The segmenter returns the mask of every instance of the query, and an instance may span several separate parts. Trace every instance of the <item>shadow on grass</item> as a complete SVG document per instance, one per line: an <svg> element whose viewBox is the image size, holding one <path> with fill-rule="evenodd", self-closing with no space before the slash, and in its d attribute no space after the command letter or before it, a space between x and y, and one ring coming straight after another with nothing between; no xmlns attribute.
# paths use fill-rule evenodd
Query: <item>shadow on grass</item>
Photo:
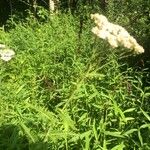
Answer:
<svg viewBox="0 0 150 150"><path fill-rule="evenodd" d="M48 144L46 143L41 142L35 143L30 143L29 145L29 142L26 136L25 135L21 135L21 134L20 130L18 126L13 125L9 124L11 125L5 125L0 127L0 150L48 150Z"/></svg>

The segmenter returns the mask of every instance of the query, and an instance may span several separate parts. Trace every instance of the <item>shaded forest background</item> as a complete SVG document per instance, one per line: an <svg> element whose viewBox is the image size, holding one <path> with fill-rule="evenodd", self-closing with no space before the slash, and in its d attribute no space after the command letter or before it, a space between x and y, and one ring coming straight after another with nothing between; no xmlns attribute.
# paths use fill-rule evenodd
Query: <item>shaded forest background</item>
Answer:
<svg viewBox="0 0 150 150"><path fill-rule="evenodd" d="M80 16L81 19L80 22L82 25L82 20L90 13L101 12L105 15L111 15L113 19L118 18L122 17L122 21L124 22L126 21L125 27L130 28L139 28L139 34L141 42L144 43L144 49L145 47L147 53L149 53L150 46L149 42L150 38L150 27L149 29L150 21L150 1L148 0L147 1L141 0L136 1L134 0L121 0L123 1L117 0L81 0L83 1L77 0L55 0L55 6L59 11L64 13L65 12L70 11L73 15ZM28 16L29 11L33 13L38 19L38 11L40 7L44 7L45 9L49 10L50 4L50 0L1 0L0 3L0 26L5 25L7 21L11 18L24 19Z"/></svg>

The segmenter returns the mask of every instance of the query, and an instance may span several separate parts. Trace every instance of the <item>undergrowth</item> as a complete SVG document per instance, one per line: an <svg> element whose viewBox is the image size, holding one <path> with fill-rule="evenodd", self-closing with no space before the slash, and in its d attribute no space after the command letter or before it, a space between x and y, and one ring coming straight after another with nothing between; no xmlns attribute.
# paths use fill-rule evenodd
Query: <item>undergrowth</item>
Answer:
<svg viewBox="0 0 150 150"><path fill-rule="evenodd" d="M30 19L23 23L14 24L16 27L7 32L0 31L0 42L7 45L13 49L17 55L9 62L0 61L1 68L0 71L0 100L1 104L0 109L0 149L5 150L54 150L59 149L74 150L78 149L91 150L103 150L110 149L114 150L143 149L150 149L150 116L149 114L150 110L149 106L150 87L143 85L143 77L150 75L144 70L139 71L129 67L127 63L121 59L119 52L121 48L115 50L109 47L107 43L93 36L91 32L92 23L89 20L84 24L82 32L80 34L78 18L69 15L60 14L51 16L48 21L44 23L40 23L35 19Z"/></svg>

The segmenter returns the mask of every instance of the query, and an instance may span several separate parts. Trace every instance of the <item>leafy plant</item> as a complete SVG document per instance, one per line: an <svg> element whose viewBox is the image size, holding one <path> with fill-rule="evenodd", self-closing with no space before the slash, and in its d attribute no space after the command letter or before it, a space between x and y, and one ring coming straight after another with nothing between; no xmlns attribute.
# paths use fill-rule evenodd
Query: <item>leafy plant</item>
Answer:
<svg viewBox="0 0 150 150"><path fill-rule="evenodd" d="M128 66L128 63L121 57L123 49L113 49L105 42L93 36L91 32L92 24L90 20L85 21L82 32L79 40L79 18L75 17L70 14L62 14L50 15L46 22L40 22L31 16L24 22L15 24L15 28L6 33L2 31L0 35L0 41L5 44L14 49L16 56L9 62L4 62L0 60L1 69L0 70L0 100L1 104L0 108L0 149L28 149L32 150L81 149L103 150L110 149L114 150L133 149L150 149L149 138L150 127L149 124L149 100L150 90L149 85L145 86L143 80L145 76L149 76L149 72L145 70L140 71Z"/></svg>

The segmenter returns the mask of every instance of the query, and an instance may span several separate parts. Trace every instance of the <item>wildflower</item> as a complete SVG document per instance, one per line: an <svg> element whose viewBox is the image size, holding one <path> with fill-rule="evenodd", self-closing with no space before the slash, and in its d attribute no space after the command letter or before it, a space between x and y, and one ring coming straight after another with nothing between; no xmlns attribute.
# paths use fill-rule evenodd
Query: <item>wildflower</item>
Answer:
<svg viewBox="0 0 150 150"><path fill-rule="evenodd" d="M118 43L115 36L113 35L109 35L108 37L108 41L110 45L114 48L118 47Z"/></svg>
<svg viewBox="0 0 150 150"><path fill-rule="evenodd" d="M134 47L135 53L140 54L138 53L143 53L144 51L143 47L139 45L137 45Z"/></svg>
<svg viewBox="0 0 150 150"><path fill-rule="evenodd" d="M0 44L0 49L3 49L7 47L3 44Z"/></svg>
<svg viewBox="0 0 150 150"><path fill-rule="evenodd" d="M136 41L133 37L130 37L129 40L132 45L136 46L137 42Z"/></svg>
<svg viewBox="0 0 150 150"><path fill-rule="evenodd" d="M115 48L121 45L122 46L124 46L126 48L134 50L134 51L136 54L143 53L144 51L143 47L139 45L135 39L122 27L116 24L110 23L106 17L97 13L95 14L91 14L91 19L94 19L94 21L96 25L96 27L92 28L92 32L99 37L108 41L110 45L114 48Z"/></svg>
<svg viewBox="0 0 150 150"><path fill-rule="evenodd" d="M105 16L101 15L100 16L97 12L97 14L93 14L95 15L91 14L91 19L94 19L95 20L95 24L96 24L101 27L101 25L107 24L108 22L107 18Z"/></svg>
<svg viewBox="0 0 150 150"><path fill-rule="evenodd" d="M94 27L92 30L92 32L100 37L100 38L105 39L109 36L108 34L110 33L103 30L99 30L98 27Z"/></svg>
<svg viewBox="0 0 150 150"><path fill-rule="evenodd" d="M129 49L133 49L133 45L127 40L126 39L122 42L124 43L124 47Z"/></svg>
<svg viewBox="0 0 150 150"><path fill-rule="evenodd" d="M8 61L12 59L12 58L15 54L16 53L12 50L10 49L3 49L5 50L0 50L1 59L5 61Z"/></svg>

